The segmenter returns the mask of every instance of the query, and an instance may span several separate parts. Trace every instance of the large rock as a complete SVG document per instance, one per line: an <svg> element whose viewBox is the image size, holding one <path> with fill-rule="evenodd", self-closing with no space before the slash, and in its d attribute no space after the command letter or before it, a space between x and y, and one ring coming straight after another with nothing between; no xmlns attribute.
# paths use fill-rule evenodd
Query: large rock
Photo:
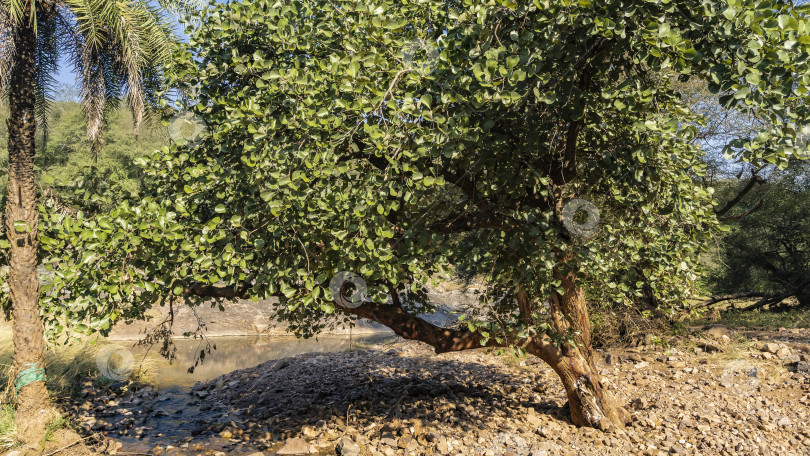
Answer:
<svg viewBox="0 0 810 456"><path fill-rule="evenodd" d="M711 353L724 351L722 346L719 342L703 338L705 339L699 339L696 341L699 348L708 353Z"/></svg>
<svg viewBox="0 0 810 456"><path fill-rule="evenodd" d="M304 455L310 453L310 447L309 443L304 440L300 438L294 438L286 441L284 445L276 454L281 455Z"/></svg>
<svg viewBox="0 0 810 456"><path fill-rule="evenodd" d="M762 345L761 351L768 353L775 354L779 353L780 347L778 344L774 343L766 343Z"/></svg>
<svg viewBox="0 0 810 456"><path fill-rule="evenodd" d="M335 449L336 453L340 456L360 456L361 452L360 448L349 436L344 436L337 445Z"/></svg>

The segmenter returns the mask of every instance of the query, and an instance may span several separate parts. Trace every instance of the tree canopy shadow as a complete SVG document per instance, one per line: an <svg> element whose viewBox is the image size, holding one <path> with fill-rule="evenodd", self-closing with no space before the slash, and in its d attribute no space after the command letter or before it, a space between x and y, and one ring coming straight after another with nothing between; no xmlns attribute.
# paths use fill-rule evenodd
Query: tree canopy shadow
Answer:
<svg viewBox="0 0 810 456"><path fill-rule="evenodd" d="M338 354L310 354L266 362L254 368L239 370L195 387L215 411L239 417L243 420L240 427L262 429L283 437L297 436L304 426L323 427L330 424L342 431L348 425L363 430L376 423L367 437L372 438L375 432L386 433L416 421L433 426L491 427L493 421L510 420L518 428L534 432L527 420L528 407L562 421L569 421L564 390L556 377L533 367L509 366L481 353L449 356L405 356L396 350L382 351L361 351ZM218 431L217 427L204 427L200 432Z"/></svg>

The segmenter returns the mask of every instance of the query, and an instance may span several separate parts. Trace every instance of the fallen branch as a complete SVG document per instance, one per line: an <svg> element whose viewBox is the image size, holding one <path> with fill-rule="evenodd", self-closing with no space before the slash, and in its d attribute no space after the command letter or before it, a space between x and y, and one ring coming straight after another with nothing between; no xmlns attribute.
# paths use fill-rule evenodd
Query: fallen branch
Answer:
<svg viewBox="0 0 810 456"><path fill-rule="evenodd" d="M764 292L748 291L719 296L715 296L692 307L694 309L710 306L721 302L733 300L739 300L749 298L761 298L755 303L740 310L745 311L755 310L770 304L777 304L789 298L797 295L810 285L810 280L801 283L797 286L788 290L780 292Z"/></svg>
<svg viewBox="0 0 810 456"><path fill-rule="evenodd" d="M714 296L707 300L699 303L691 307L693 309L707 307L717 303L732 300L736 300L748 298L762 298L771 295L771 293L750 291L741 292L725 295L718 296Z"/></svg>
<svg viewBox="0 0 810 456"><path fill-rule="evenodd" d="M756 303L742 309L744 311L756 310L770 304L777 304L788 298L799 294L810 284L810 280L807 280L796 287L790 290L780 293L775 293L771 296L765 297Z"/></svg>
<svg viewBox="0 0 810 456"><path fill-rule="evenodd" d="M82 442L91 436L89 436L82 439L80 439L74 442L60 448L52 452L42 455L45 456L52 456L78 444Z"/></svg>

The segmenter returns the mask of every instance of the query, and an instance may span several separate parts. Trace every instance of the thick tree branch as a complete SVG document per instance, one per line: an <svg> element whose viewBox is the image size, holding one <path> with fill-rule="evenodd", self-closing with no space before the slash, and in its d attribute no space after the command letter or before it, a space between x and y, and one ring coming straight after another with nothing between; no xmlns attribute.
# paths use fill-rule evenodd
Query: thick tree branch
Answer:
<svg viewBox="0 0 810 456"><path fill-rule="evenodd" d="M433 324L402 309L399 303L399 297L394 288L389 286L391 291L393 304L384 304L364 301L359 307L353 308L337 306L339 310L345 313L362 317L379 323L391 329L398 335L406 339L420 341L432 346L437 354L486 347L504 347L511 344L520 345L528 352L536 355L545 360L556 362L559 358L561 353L558 347L545 335L519 340L514 337L506 337L498 341L494 336L490 337L482 344L484 337L481 333L442 327ZM195 296L233 299L238 298L246 299L248 286L244 286L238 289L231 287L199 284L185 287L185 294Z"/></svg>
<svg viewBox="0 0 810 456"><path fill-rule="evenodd" d="M449 234L466 232L478 229L496 229L507 230L512 229L505 222L503 217L496 217L495 215L487 213L464 213L453 215L432 223L425 228L427 231L445 234Z"/></svg>
<svg viewBox="0 0 810 456"><path fill-rule="evenodd" d="M747 292L742 292L718 296L714 296L707 300L701 302L690 308L693 309L700 308L710 306L714 304L726 301L742 299L755 297L760 298L769 295L769 293L763 292L745 291Z"/></svg>
<svg viewBox="0 0 810 456"><path fill-rule="evenodd" d="M195 284L190 286L184 287L184 294L192 296L219 298L234 299L239 298L244 299L248 299L247 290L251 287L247 286L237 288L226 286L207 285L199 284Z"/></svg>
<svg viewBox="0 0 810 456"><path fill-rule="evenodd" d="M575 178L577 169L577 163L576 158L578 147L578 138L581 127L580 121L573 121L568 125L563 153L563 155L560 159L553 162L550 175L553 183L558 186L562 186L571 181Z"/></svg>
<svg viewBox="0 0 810 456"><path fill-rule="evenodd" d="M397 305L398 296L392 304L385 304L366 302L355 308L349 308L339 307L343 312L363 317L382 324L391 329L398 335L406 339L420 341L432 346L437 354L487 347L503 347L513 344L522 346L527 352L534 354L549 362L558 362L562 351L545 335L519 340L512 337L506 337L498 341L494 335L482 343L485 338L481 333L440 327L407 312ZM397 292L392 291L392 297Z"/></svg>

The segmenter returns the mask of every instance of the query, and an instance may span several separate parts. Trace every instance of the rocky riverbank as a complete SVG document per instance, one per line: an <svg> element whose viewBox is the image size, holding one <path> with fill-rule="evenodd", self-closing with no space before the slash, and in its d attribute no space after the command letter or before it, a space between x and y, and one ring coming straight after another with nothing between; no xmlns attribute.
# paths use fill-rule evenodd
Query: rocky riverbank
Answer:
<svg viewBox="0 0 810 456"><path fill-rule="evenodd" d="M324 454L389 456L398 455L652 455L675 454L706 455L810 455L810 330L788 330L745 334L716 327L667 344L658 341L632 349L603 352L598 364L619 400L627 404L634 418L627 430L611 435L570 424L562 385L551 370L533 357L520 359L483 350L437 355L421 343L405 342L344 353L308 354L272 361L195 385L190 392L183 392L185 404L173 404L177 397L146 389L139 391L84 389L84 398L70 406L77 422L88 432L100 432L123 441L123 451L167 455L257 455ZM174 417L189 427L184 436L153 426Z"/></svg>

